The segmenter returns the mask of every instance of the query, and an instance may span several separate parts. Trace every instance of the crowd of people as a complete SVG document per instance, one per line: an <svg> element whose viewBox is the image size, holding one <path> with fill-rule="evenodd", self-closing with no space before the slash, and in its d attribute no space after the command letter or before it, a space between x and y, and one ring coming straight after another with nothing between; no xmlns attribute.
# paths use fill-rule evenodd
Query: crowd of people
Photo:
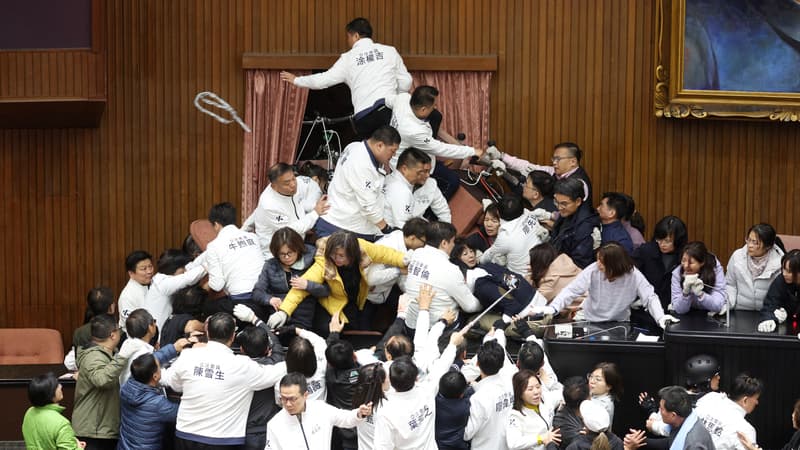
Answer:
<svg viewBox="0 0 800 450"><path fill-rule="evenodd" d="M373 42L370 23L359 17L346 26L350 48L327 72L299 77L283 72L282 78L298 87L318 89L344 82L351 88L354 127L362 138L345 148L333 176L311 164L299 175L291 164L280 162L269 169L270 184L240 228L232 203L214 204L208 214L210 242L188 238L181 249L165 249L156 261L146 250L131 251L124 263L130 279L118 297L105 286L88 292L86 322L76 330L65 364L78 372L72 423L61 415L61 386L51 373L30 382L31 406L22 428L27 444L37 448L318 449L631 449L645 446L684 449L757 448L757 434L744 418L757 407L764 385L755 378L740 374L724 394L719 388L719 365L713 356L699 355L687 361L687 385L662 387L657 400L643 392L639 400L650 416L621 437L612 433L615 405L622 397L624 376L613 361L599 363L588 376L561 378L554 372L530 320L638 321L655 335L692 308L719 314L730 308L762 312L758 332L773 332L777 324L797 316L800 290L800 250L785 252L772 226L761 223L748 229L744 246L734 252L726 269L702 242L690 241L687 227L679 217L666 216L657 223L648 242L633 199L625 193L604 192L594 208L592 182L581 164L582 149L570 141L555 145L550 165L538 165L498 151L463 146L442 129L435 86L411 87L411 78L395 48ZM458 175L436 158L466 160L472 157L488 159L493 166L519 171L526 183L487 206L475 231L458 237L447 200L458 187ZM356 349L346 335L351 331L380 331L383 336L374 348ZM475 354L468 357L465 340L471 327L484 329L484 336ZM514 360L505 349L509 338L523 342ZM787 448L798 448L796 434Z"/></svg>

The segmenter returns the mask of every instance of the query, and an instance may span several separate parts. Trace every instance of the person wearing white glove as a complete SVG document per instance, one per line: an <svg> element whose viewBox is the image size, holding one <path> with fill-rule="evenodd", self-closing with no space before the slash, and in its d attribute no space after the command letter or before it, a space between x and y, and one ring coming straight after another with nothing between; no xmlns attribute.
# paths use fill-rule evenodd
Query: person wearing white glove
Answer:
<svg viewBox="0 0 800 450"><path fill-rule="evenodd" d="M635 267L632 260L623 247L616 243L612 242L602 245L598 251L596 262L588 266L567 287L563 289L549 305L535 308L534 313L554 314L567 306L576 298L588 291L588 295L583 304L583 308L585 320L592 322L619 321L628 321L630 316L630 307L638 297L641 301L643 306L658 324L663 328L668 321L678 322L674 317L664 314L661 304L652 286Z"/></svg>
<svg viewBox="0 0 800 450"><path fill-rule="evenodd" d="M778 323L783 323L790 315L795 317L800 309L800 250L794 249L784 255L782 259L782 276L777 277L771 284L765 298L760 313L761 321L758 326L758 332L770 332L774 331Z"/></svg>
<svg viewBox="0 0 800 450"><path fill-rule="evenodd" d="M718 259L710 252L702 242L695 241L687 244L681 254L681 265L675 268L672 274L672 303L674 311L678 314L685 314L691 309L701 309L716 313L722 312L727 300L726 282L722 266Z"/></svg>

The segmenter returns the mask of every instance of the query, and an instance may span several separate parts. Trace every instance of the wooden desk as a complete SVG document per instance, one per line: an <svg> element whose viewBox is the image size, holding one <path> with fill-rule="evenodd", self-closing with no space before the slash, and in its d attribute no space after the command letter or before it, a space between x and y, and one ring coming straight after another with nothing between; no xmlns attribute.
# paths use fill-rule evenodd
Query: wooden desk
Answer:
<svg viewBox="0 0 800 450"><path fill-rule="evenodd" d="M61 364L54 365L0 365L0 397L3 403L3 420L0 420L0 441L19 441L23 440L21 427L25 412L31 406L28 399L27 388L30 381L34 377L52 371L57 377L67 372L66 368ZM59 380L62 385L64 398L60 404L66 408L64 415L70 419L73 407L75 387L75 380Z"/></svg>

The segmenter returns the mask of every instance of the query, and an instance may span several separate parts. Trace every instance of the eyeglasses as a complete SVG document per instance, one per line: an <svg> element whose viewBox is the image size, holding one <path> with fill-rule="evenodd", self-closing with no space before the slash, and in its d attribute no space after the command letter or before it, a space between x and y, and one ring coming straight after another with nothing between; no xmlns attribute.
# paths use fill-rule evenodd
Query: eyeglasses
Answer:
<svg viewBox="0 0 800 450"><path fill-rule="evenodd" d="M600 382L604 382L604 378L603 377L598 375L596 376L595 376L590 373L586 375L587 380L590 381Z"/></svg>
<svg viewBox="0 0 800 450"><path fill-rule="evenodd" d="M761 245L761 241L757 239L748 239L750 238L744 240L747 245L759 246Z"/></svg>
<svg viewBox="0 0 800 450"><path fill-rule="evenodd" d="M552 163L556 164L560 162L562 160L573 158L576 158L573 156L555 156L551 158Z"/></svg>
<svg viewBox="0 0 800 450"><path fill-rule="evenodd" d="M290 397L280 396L280 399L282 403L290 403L292 404L296 402L301 398L300 396L296 396Z"/></svg>
<svg viewBox="0 0 800 450"><path fill-rule="evenodd" d="M654 240L659 244L666 244L664 245L673 244L674 242L674 240L670 238L667 238L659 239L658 238Z"/></svg>
<svg viewBox="0 0 800 450"><path fill-rule="evenodd" d="M561 202L556 202L556 205L557 209L565 209L575 203L575 201L563 201Z"/></svg>
<svg viewBox="0 0 800 450"><path fill-rule="evenodd" d="M298 253L295 251L291 251L287 252L279 252L279 257L282 258L287 258L295 256Z"/></svg>

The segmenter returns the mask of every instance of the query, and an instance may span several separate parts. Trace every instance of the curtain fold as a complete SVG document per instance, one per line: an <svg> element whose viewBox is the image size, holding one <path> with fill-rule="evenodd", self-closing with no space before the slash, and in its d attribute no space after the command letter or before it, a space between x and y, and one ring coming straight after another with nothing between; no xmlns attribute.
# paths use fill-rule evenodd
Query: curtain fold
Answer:
<svg viewBox="0 0 800 450"><path fill-rule="evenodd" d="M466 136L466 144L475 147L485 148L489 138L490 88L492 72L480 72L474 71L464 72L442 71L411 71L414 81L414 88L421 85L429 85L437 88L440 92L437 108L443 113L443 129L454 137L462 131Z"/></svg>
<svg viewBox="0 0 800 450"><path fill-rule="evenodd" d="M244 119L253 131L245 134L243 162L242 217L248 217L257 204L259 195L268 184L267 169L279 161L293 163L300 135L301 125L308 96L308 89L300 89L280 80L280 70L246 70L246 102ZM297 72L298 77L311 72Z"/></svg>

